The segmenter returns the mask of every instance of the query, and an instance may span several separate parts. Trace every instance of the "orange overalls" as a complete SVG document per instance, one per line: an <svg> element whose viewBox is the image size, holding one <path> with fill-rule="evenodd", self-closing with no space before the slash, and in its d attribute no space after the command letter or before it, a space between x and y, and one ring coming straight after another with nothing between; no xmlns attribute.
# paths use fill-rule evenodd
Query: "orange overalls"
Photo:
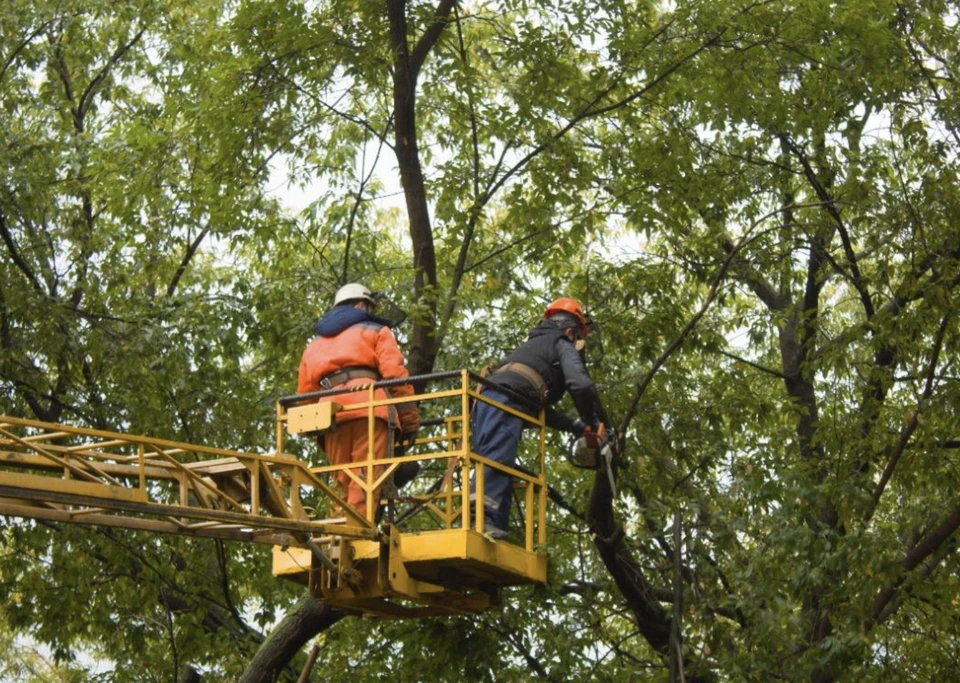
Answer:
<svg viewBox="0 0 960 683"><path fill-rule="evenodd" d="M391 329L369 315L365 320L351 324L332 336L317 336L307 346L303 353L299 369L298 393L308 393L324 389L354 386L367 386L376 379L369 377L358 377L327 386L326 378L343 379L351 374L351 369L363 369L374 372L383 380L409 377L402 354ZM324 436L322 444L330 465L366 462L369 450L368 427L369 409L345 409L336 414L336 429ZM380 407L375 409L373 459L387 457L393 452L393 429L398 428L402 434L415 434L419 427L419 412L414 402ZM361 516L366 516L366 493L361 485L352 479L345 469L336 473L335 479L346 493L346 500ZM369 391L360 391L319 399L323 401L335 401L345 406L368 401ZM390 397L413 396L413 387L407 384L390 387ZM360 479L366 480L366 467L352 470ZM379 387L375 393L377 399L388 398L388 393ZM379 502L379 488L372 492L375 512ZM378 478L383 467L374 469L374 478ZM335 308L327 317L335 315L341 309Z"/></svg>

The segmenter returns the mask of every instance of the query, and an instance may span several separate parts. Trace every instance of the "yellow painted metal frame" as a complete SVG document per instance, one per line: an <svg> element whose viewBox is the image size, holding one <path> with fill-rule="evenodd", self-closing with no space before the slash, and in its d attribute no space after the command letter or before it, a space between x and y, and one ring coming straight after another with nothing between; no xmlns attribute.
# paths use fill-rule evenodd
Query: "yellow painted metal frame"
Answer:
<svg viewBox="0 0 960 683"><path fill-rule="evenodd" d="M377 384L373 383L351 390L367 392L367 400L361 403L350 403L350 411L366 410L370 437L367 460L346 465L328 465L311 468L314 474L321 476L343 471L366 492L366 519L373 524L377 503L370 494L379 489L402 462L456 459L462 482L475 478L476 500L482 500L485 486L484 465L510 474L524 490L524 546L528 551L546 543L546 507L547 495L545 453L546 444L543 414L533 416L488 398L470 386L470 373L464 369L460 373L460 387L420 394L410 397L377 399L375 395ZM469 413L473 401L483 401L523 420L528 428L535 428L538 433L536 468L533 472L515 469L483 457L462 446L470 443ZM425 435L417 439L416 446L441 443L447 443L446 451L374 459L373 444L374 415L377 408L417 401L423 413L446 399L458 399L445 405L446 432L436 436ZM448 491L443 496L427 496L423 501L445 528L472 528L482 535L485 531L483 515L471 515L469 487ZM302 407L286 409L278 404L277 449L281 452L284 442L283 425L290 421L290 414ZM443 509L435 504L439 499L445 503ZM382 471L374 477L374 470L381 467ZM456 412L449 411L456 404ZM361 469L363 476L356 474Z"/></svg>
<svg viewBox="0 0 960 683"><path fill-rule="evenodd" d="M275 544L293 536L343 533L360 538L374 538L378 532L364 519L345 511L346 519L312 519L305 508L302 495L313 489L335 499L337 494L312 472L308 465L287 454L260 455L141 436L0 416L0 514L27 518Z"/></svg>
<svg viewBox="0 0 960 683"><path fill-rule="evenodd" d="M367 401L350 405L350 410L365 410L371 445L365 461L348 465L310 465L285 452L286 438L315 437L335 428L336 396L277 404L275 453L262 455L141 436L0 416L0 515L273 544L274 574L305 583L316 596L347 611L374 617L409 617L478 612L498 606L501 586L546 582L546 514L547 498L544 414L532 416L491 400L471 386L472 374L465 370L443 375L458 385L403 398L376 398L377 383L362 387ZM475 401L483 401L518 417L538 433L535 468L512 469L472 452L469 413ZM519 540L493 541L485 535L483 515L472 510L469 481L475 481L475 500L483 500L485 466L509 473L522 493L523 524ZM380 502L370 495L384 487L401 464L414 461L447 471L436 487L389 501L416 513L408 528L376 523ZM424 429L405 454L376 459L372 451L375 411L416 400L423 416L440 416ZM326 479L343 470L367 492L365 515L354 512ZM327 512L308 508L305 499L316 500L319 493Z"/></svg>
<svg viewBox="0 0 960 683"><path fill-rule="evenodd" d="M308 584L313 592L330 604L369 616L404 617L481 611L497 606L501 586L546 582L546 518L547 496L544 414L533 416L492 400L472 386L469 371L459 372L459 387L431 391L411 397L376 399L374 383L354 390L368 393L363 403L350 403L350 410L366 410L371 443L375 409L411 401L417 401L424 416L439 412L443 417L440 431L422 431L414 446L415 453L374 459L371 446L366 460L345 465L323 465L311 469L320 478L344 471L367 493L366 519L373 523L378 503L370 498L403 462L446 463L447 472L439 491L404 497L405 503L420 507L433 526L403 531L386 524L380 541L343 538L328 541L337 558L338 571L351 567L364 579L352 582L321 566L305 549L275 548L273 573ZM536 463L534 471L511 468L477 454L471 448L469 412L474 401L483 401L517 417L538 433ZM485 536L484 519L472 510L470 487L463 483L475 481L475 500L483 500L485 466L508 473L523 492L521 541L494 541ZM283 443L284 409L278 408L278 450ZM460 487L455 486L453 473L459 473Z"/></svg>

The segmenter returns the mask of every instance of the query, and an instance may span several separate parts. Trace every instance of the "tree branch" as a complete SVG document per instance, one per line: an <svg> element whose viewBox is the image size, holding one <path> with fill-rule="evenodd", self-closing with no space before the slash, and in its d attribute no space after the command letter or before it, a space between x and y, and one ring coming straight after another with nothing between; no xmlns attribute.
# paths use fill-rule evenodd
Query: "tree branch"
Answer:
<svg viewBox="0 0 960 683"><path fill-rule="evenodd" d="M25 38L13 49L8 57L4 60L3 67L0 71L0 83L4 80L6 73L12 66L19 54L36 38L46 31L49 26L51 25L52 21L48 21L40 24L36 30L27 34Z"/></svg>
<svg viewBox="0 0 960 683"><path fill-rule="evenodd" d="M140 39L146 31L145 25L137 32L131 40L117 48L103 67L91 81L85 89L77 106L76 116L81 121L84 119L88 110L93 97L109 73L112 69Z"/></svg>
<svg viewBox="0 0 960 683"><path fill-rule="evenodd" d="M750 226L736 243L726 250L726 256L711 281L708 292L701 306L680 332L655 360L650 369L639 382L632 401L619 427L619 433L622 438L638 410L640 402L646 390L658 372L672 355L676 352L695 329L718 295L722 284L735 259L743 247L753 239L753 231L763 222L772 216L779 214L783 209L778 209L760 217Z"/></svg>
<svg viewBox="0 0 960 683"><path fill-rule="evenodd" d="M737 355L721 349L718 353L738 362L743 363L763 373L770 375L779 379L785 379L785 375L780 371L760 365L754 362Z"/></svg>
<svg viewBox="0 0 960 683"><path fill-rule="evenodd" d="M41 296L46 297L46 293L36 275L20 254L9 228L5 214L0 208L0 237L7 248L9 254L13 262L16 266L26 277L33 287Z"/></svg>
<svg viewBox="0 0 960 683"><path fill-rule="evenodd" d="M873 303L862 277L847 229L838 209L835 200L820 181L806 156L788 135L780 134L780 138L783 143L801 163L806 177L826 210L834 220L851 270L851 280L860 297L867 319L871 319L875 312Z"/></svg>
<svg viewBox="0 0 960 683"><path fill-rule="evenodd" d="M364 193L366 188L373 176L384 145L382 142L378 145L375 158L368 173L364 173L363 165L365 164L365 149L366 145L364 142L364 149L361 155L361 173L360 184L355 196L355 200L352 206L348 222L346 243L344 249L343 266L341 272L340 282L344 284L348 282L350 250L352 237L357 214L364 197Z"/></svg>
<svg viewBox="0 0 960 683"><path fill-rule="evenodd" d="M479 185L480 169L479 134L472 88L468 86L466 93L471 134L473 177L473 189L474 201L468 218L449 289L446 304L439 320L437 337L439 345L443 343L449 323L456 307L457 297L465 272L468 255L485 200L481 200ZM467 64L468 56L463 37L461 18L455 6L455 19L461 60Z"/></svg>
<svg viewBox="0 0 960 683"><path fill-rule="evenodd" d="M894 582L875 597L872 613L867 623L867 631L880 622L880 618L888 604L898 595L900 588L911 572L922 562L939 548L950 537L960 524L960 507L957 507L940 525L919 542L911 548L902 562L900 575Z"/></svg>
<svg viewBox="0 0 960 683"><path fill-rule="evenodd" d="M209 230L209 227L204 227L193 241L189 244L185 253L173 277L166 290L166 295L168 298L173 296L180 280L184 274L189 264Z"/></svg>
<svg viewBox="0 0 960 683"><path fill-rule="evenodd" d="M582 122L628 105L646 94L666 80L683 66L714 44L726 28L705 41L695 49L657 75L643 86L624 98L606 106L594 108L609 95L619 82L616 80L601 90L576 114L544 141L535 146L491 185L488 194L493 195L511 178L516 175L532 161L543 153L555 142L563 138Z"/></svg>
<svg viewBox="0 0 960 683"><path fill-rule="evenodd" d="M550 681L559 680L552 675L546 668L543 663L538 660L524 643L522 637L522 633L513 628L507 628L494 624L491 626L492 630L507 641L524 660L532 671L540 678Z"/></svg>
<svg viewBox="0 0 960 683"><path fill-rule="evenodd" d="M931 396L933 392L937 366L951 315L949 311L942 319L935 337L930 360L927 368L925 385L920 399L908 422L901 431L900 436L892 454L873 493L873 503L863 519L866 523L871 518L888 483L893 474L894 470L906 448L912 435L919 425L920 415L927 401Z"/></svg>
<svg viewBox="0 0 960 683"><path fill-rule="evenodd" d="M439 39L444 29L450 21L450 15L458 0L440 0L437 6L434 20L425 30L410 55L410 67L415 80L422 66L430 52Z"/></svg>
<svg viewBox="0 0 960 683"><path fill-rule="evenodd" d="M318 633L329 628L345 616L343 612L338 611L314 597L308 594L303 596L297 604L280 622L271 632L245 670L237 683L274 683L277 675L303 646Z"/></svg>

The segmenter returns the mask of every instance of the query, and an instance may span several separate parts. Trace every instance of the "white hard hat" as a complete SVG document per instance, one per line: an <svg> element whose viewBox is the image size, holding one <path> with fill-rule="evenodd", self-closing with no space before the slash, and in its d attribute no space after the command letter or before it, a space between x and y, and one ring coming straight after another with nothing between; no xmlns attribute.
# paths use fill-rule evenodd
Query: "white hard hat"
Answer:
<svg viewBox="0 0 960 683"><path fill-rule="evenodd" d="M346 301L363 300L375 304L377 303L371 291L364 285L357 283L350 283L341 287L336 293L334 300L334 307Z"/></svg>

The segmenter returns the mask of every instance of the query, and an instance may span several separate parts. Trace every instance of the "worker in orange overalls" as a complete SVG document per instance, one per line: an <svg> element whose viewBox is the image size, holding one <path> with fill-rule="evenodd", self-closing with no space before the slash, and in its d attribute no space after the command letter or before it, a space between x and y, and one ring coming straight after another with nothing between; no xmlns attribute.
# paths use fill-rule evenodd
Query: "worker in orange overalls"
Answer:
<svg viewBox="0 0 960 683"><path fill-rule="evenodd" d="M375 295L363 284L351 283L339 288L334 299L334 306L315 326L315 336L304 350L299 368L298 394L352 386L367 386L375 381L409 377L405 361L388 321L375 315L378 305ZM319 399L338 402L346 407L336 414L336 428L321 438L330 465L366 462L369 450L367 409L348 410L349 405L368 401L369 390ZM392 456L395 430L399 429L403 441L411 441L419 428L419 412L415 402L378 407L375 411L373 458ZM366 492L343 470L336 473L335 479L346 494L346 501L362 515L366 517ZM376 389L375 398L413 396L414 390L410 384ZM366 467L353 470L361 479L366 479ZM375 513L379 502L379 489L373 492ZM378 477L383 468L377 467L374 477Z"/></svg>

